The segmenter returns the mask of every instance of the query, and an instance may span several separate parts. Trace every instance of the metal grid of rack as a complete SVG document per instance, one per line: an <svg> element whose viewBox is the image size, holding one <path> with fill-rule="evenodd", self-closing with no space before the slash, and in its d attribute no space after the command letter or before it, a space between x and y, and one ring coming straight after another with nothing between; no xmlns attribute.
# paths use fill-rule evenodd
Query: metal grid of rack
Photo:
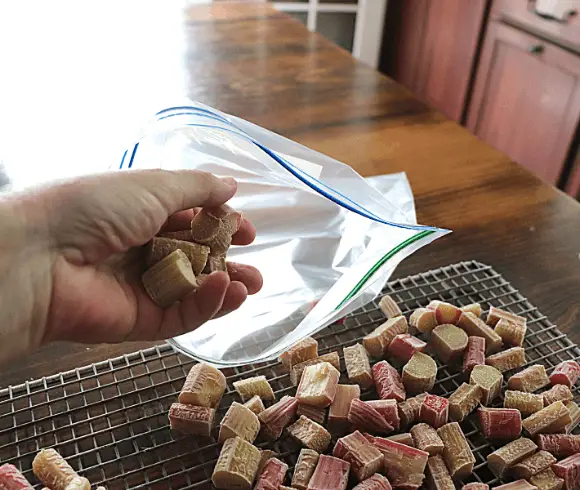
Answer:
<svg viewBox="0 0 580 490"><path fill-rule="evenodd" d="M16 464L30 481L37 483L31 471L32 459L41 447L55 447L76 470L96 484L105 484L109 489L168 488L211 488L210 478L220 447L213 439L178 435L169 431L167 415L169 406L174 402L193 361L176 352L166 344L67 372L0 390L0 462ZM461 306L478 301L485 308L494 305L524 316L529 320L524 346L529 364L543 363L548 371L564 359L580 359L580 350L523 296L490 266L472 261L457 264L390 282L383 290L398 302L405 315L437 298ZM342 355L342 348L358 341L385 320L375 301L348 316L343 323L330 326L317 334L320 354L337 350ZM288 376L276 361L226 370L227 389L218 412L218 421L234 399L233 381L252 375L263 374L268 378L278 397L294 392ZM461 424L477 459L471 480L497 485L499 481L486 469L486 456L497 448L482 437L473 415ZM439 364L435 393L447 396L465 380L457 368ZM286 436L273 444L259 443L258 447L274 449L292 468L300 448ZM346 381L343 364L342 382ZM368 391L363 398L373 395Z"/></svg>

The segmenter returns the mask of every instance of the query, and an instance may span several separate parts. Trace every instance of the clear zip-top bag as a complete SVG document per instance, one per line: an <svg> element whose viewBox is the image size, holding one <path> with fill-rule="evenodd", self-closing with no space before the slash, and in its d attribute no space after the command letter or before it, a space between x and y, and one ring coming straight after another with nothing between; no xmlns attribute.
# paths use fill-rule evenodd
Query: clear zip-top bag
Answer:
<svg viewBox="0 0 580 490"><path fill-rule="evenodd" d="M256 241L249 246L231 247L228 260L255 266L261 271L264 281L263 290L249 298L238 310L218 319L211 320L196 330L169 341L175 348L195 358L221 367L242 365L274 359L299 340L313 334L375 298L400 261L434 240L446 234L447 230L417 224L411 191L404 173L365 179L346 165L251 123L190 100L186 104L162 110L147 124L137 140L124 154L120 169L162 168L167 169L195 168L221 176L233 176L238 182L238 192L229 204L254 223L258 231Z"/></svg>

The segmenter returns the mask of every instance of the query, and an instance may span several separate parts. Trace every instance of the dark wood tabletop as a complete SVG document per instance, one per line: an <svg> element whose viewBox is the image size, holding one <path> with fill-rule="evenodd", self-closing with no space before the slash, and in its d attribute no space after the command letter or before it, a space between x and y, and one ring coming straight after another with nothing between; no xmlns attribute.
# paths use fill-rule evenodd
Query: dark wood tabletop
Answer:
<svg viewBox="0 0 580 490"><path fill-rule="evenodd" d="M132 24L112 45L86 52L90 60L79 60L101 73L101 77L83 79L82 91L94 106L129 100L141 109L143 85L156 96L170 88L193 99L254 122L348 164L364 176L405 171L414 192L419 223L449 228L455 232L418 252L399 265L394 276L399 277L471 258L491 265L574 339L580 342L580 204L540 180L429 107L417 101L411 93L388 78L353 59L351 55L284 14L266 5L219 4L201 7L154 19L123 11ZM107 346L52 345L1 371L0 387L76 367L150 345L143 343ZM109 34L124 23L93 12L98 18L100 32ZM168 68L162 60L172 60L170 76L158 84L144 75ZM89 45L90 29L76 28L76 46ZM63 95L59 103L65 113L79 102ZM65 70L67 53L51 54L62 62L53 64L53 70ZM126 70L110 61L119 52L126 57ZM106 144L109 127L101 126L100 142ZM42 57L42 49L28 61L32 65ZM47 127L49 134L63 128ZM147 22L158 27L152 33ZM115 101L108 100L114 91Z"/></svg>

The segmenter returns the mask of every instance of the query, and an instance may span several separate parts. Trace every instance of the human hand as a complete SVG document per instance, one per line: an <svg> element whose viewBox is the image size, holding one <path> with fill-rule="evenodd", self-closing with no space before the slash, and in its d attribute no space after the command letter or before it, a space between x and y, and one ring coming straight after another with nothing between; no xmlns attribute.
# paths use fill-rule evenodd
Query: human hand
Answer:
<svg viewBox="0 0 580 490"><path fill-rule="evenodd" d="M53 339L91 343L165 339L193 330L210 319L237 309L249 295L261 290L262 280L260 273L253 267L239 264L228 264L229 275L220 271L209 275L198 289L190 293L181 301L164 310L154 304L144 290L140 279L145 267L145 244L162 229L171 231L188 228L196 207L217 206L226 202L236 193L237 185L233 179L219 179L209 174L195 171L175 171L151 170L93 176L9 197L0 204L0 220L4 233L0 240L0 272L2 276L0 287L0 358L7 359L28 352ZM233 244L246 245L255 239L255 227L243 218L239 231L234 235Z"/></svg>

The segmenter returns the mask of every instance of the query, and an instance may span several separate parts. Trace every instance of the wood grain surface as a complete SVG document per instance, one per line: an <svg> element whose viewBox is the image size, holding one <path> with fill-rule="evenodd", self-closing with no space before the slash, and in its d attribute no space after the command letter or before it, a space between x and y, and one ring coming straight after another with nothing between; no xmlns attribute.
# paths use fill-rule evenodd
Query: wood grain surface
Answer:
<svg viewBox="0 0 580 490"><path fill-rule="evenodd" d="M405 171L414 191L419 222L451 229L455 232L417 253L400 265L395 274L399 277L455 262L474 259L490 264L576 341L580 340L580 204L540 180L473 136L466 130L415 99L409 92L392 81L353 59L349 54L318 35L309 32L295 20L266 6L220 4L216 6L191 8L179 18L178 46L166 43L159 46L163 50L182 49L182 77L186 95L222 110L245 118L349 164L364 176ZM24 360L4 368L0 377L0 387L83 365L140 348L146 344L114 346L82 346L61 344L48 347ZM88 94L98 96L97 88L88 84ZM139 80L123 80L129 97L129 86ZM136 53L147 64L148 52ZM139 15L134 15L131 22L140 23ZM75 42L84 43L82 36Z"/></svg>

